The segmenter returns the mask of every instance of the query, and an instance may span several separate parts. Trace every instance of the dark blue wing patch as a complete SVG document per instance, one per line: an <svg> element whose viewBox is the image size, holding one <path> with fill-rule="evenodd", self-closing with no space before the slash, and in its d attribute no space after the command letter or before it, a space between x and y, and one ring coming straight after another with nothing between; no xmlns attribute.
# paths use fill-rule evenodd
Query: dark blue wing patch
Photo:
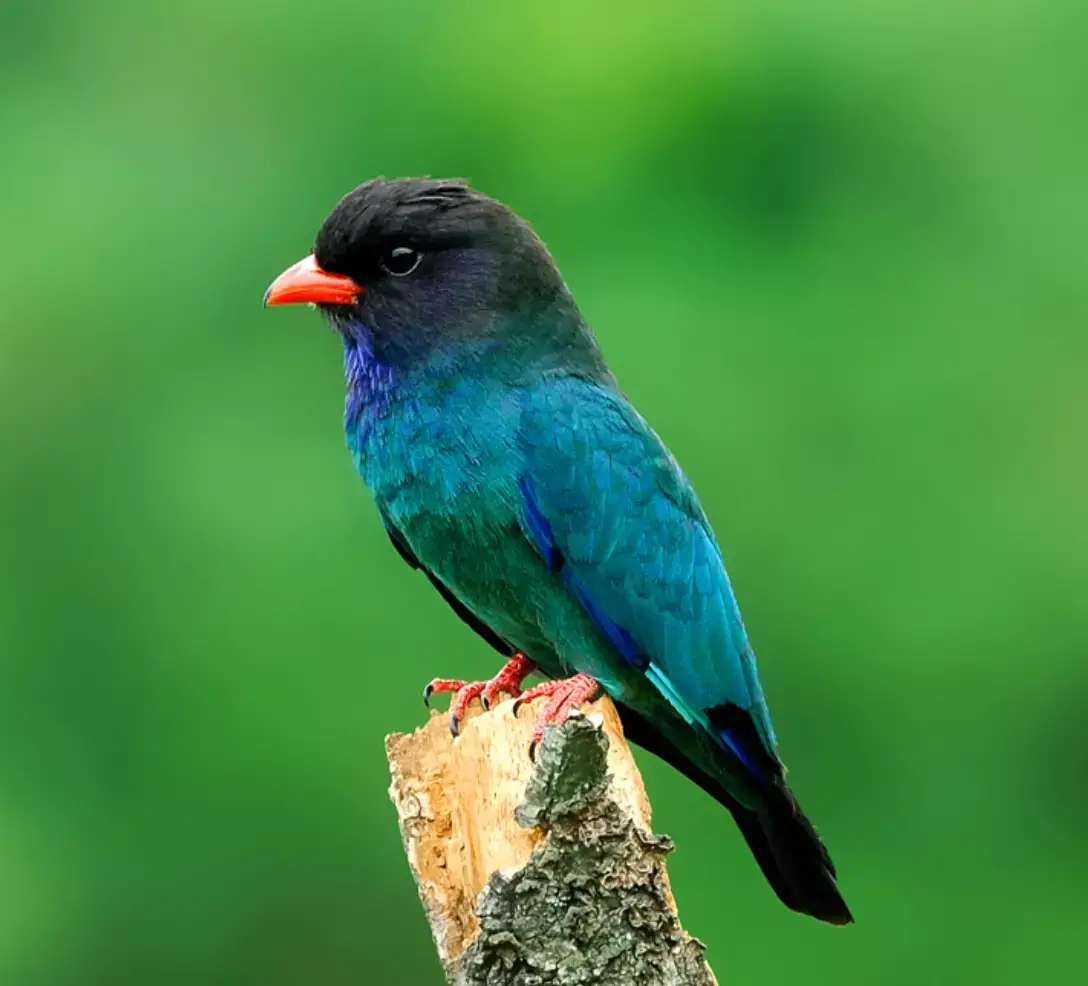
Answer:
<svg viewBox="0 0 1088 986"><path fill-rule="evenodd" d="M643 653L629 632L609 618L605 612L598 606L586 588L569 569L565 569L561 574L569 589L581 603L588 615L613 645L628 665L639 671L645 671L650 663L649 656Z"/></svg>
<svg viewBox="0 0 1088 986"><path fill-rule="evenodd" d="M768 753L751 714L733 703L726 703L706 710L706 718L712 732L744 765L762 783L771 783L781 772L781 765L777 759Z"/></svg>
<svg viewBox="0 0 1088 986"><path fill-rule="evenodd" d="M523 477L519 482L524 506L524 518L531 540L544 559L550 572L558 572L563 566L564 558L554 543L551 526L538 505L527 480Z"/></svg>
<svg viewBox="0 0 1088 986"><path fill-rule="evenodd" d="M610 618L596 602L587 588L566 565L562 552L555 546L550 525L539 508L528 480L522 477L519 484L523 499L525 524L532 542L546 562L550 571L558 573L566 586L579 601L596 626L612 644L628 665L643 672L649 665L650 659L640 648L630 633Z"/></svg>

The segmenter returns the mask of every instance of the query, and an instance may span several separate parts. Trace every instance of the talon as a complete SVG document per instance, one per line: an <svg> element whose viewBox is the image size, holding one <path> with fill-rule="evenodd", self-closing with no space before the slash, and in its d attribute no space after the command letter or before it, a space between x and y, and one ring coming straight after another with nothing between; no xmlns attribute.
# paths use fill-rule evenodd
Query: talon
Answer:
<svg viewBox="0 0 1088 986"><path fill-rule="evenodd" d="M455 738L459 735L461 723L465 717L472 699L479 695L483 687L482 683L461 683L455 694L450 706L450 727L451 733Z"/></svg>
<svg viewBox="0 0 1088 986"><path fill-rule="evenodd" d="M433 695L446 692L454 693L449 709L451 734L456 738L460 733L460 726L473 699L478 697L485 711L492 709L500 693L506 693L516 697L521 694L521 682L535 670L535 665L521 653L516 653L493 679L487 682L469 682L458 679L434 679L425 688L423 693L424 703L428 708Z"/></svg>
<svg viewBox="0 0 1088 986"><path fill-rule="evenodd" d="M498 704L501 694L506 694L516 699L522 694L521 686L525 678L535 670L535 665L524 655L518 651L507 663L485 686L481 695L481 703L486 711Z"/></svg>
<svg viewBox="0 0 1088 986"><path fill-rule="evenodd" d="M573 715L583 715L579 706L595 697L600 687L596 681L583 674L579 674L569 679L545 682L525 692L515 705L515 715L521 705L538 697L548 698L535 723L530 744L530 759L535 762L536 749L543 738L546 725L560 725Z"/></svg>
<svg viewBox="0 0 1088 986"><path fill-rule="evenodd" d="M460 691L468 683L458 679L447 679L435 678L426 686L423 692L423 699L425 706L429 708L430 699L435 694Z"/></svg>

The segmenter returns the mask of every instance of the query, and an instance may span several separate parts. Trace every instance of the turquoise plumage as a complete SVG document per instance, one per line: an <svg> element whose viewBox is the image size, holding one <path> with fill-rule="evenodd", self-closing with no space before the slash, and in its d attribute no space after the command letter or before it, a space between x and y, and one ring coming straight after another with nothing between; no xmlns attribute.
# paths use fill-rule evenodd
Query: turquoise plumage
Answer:
<svg viewBox="0 0 1088 986"><path fill-rule="evenodd" d="M525 394L519 437L525 460L525 488L534 511L547 520L552 543L560 551L580 591L575 593L628 635L631 643L618 646L630 665L649 675L688 723L704 723L704 710L729 702L751 712L767 752L775 753L774 734L743 623L710 525L686 477L656 435L620 394L606 384L563 378L546 380Z"/></svg>

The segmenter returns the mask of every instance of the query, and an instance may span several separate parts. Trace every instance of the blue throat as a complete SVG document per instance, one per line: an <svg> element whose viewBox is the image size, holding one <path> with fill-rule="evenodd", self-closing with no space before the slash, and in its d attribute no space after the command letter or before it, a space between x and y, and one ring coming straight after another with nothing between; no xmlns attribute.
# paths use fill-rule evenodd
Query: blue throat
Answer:
<svg viewBox="0 0 1088 986"><path fill-rule="evenodd" d="M387 409L393 397L395 384L393 368L375 355L369 331L363 330L344 337L344 364L346 387L344 426L349 438L365 439L375 419Z"/></svg>
<svg viewBox="0 0 1088 986"><path fill-rule="evenodd" d="M436 383L445 380L459 380L465 384L480 368L491 365L483 358L494 342L481 340L423 352L415 352L405 349L383 352L375 345L372 332L364 325L354 321L343 327L346 392L344 422L349 439L365 440L375 424L394 404L408 393L417 399L433 390Z"/></svg>

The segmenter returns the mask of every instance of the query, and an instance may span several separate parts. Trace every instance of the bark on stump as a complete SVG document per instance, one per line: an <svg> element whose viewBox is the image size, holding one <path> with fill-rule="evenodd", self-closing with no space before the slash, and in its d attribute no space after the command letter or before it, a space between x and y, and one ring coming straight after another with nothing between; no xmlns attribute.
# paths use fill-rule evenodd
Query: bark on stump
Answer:
<svg viewBox="0 0 1088 986"><path fill-rule="evenodd" d="M535 707L514 718L511 701L466 722L458 739L450 737L447 715L436 713L416 733L390 735L385 742L392 778L390 794L397 810L404 846L447 978L459 986L716 986L701 945L681 928L664 866L670 840L651 834L649 803L614 707L606 697L560 727L548 727L533 764L528 751Z"/></svg>

